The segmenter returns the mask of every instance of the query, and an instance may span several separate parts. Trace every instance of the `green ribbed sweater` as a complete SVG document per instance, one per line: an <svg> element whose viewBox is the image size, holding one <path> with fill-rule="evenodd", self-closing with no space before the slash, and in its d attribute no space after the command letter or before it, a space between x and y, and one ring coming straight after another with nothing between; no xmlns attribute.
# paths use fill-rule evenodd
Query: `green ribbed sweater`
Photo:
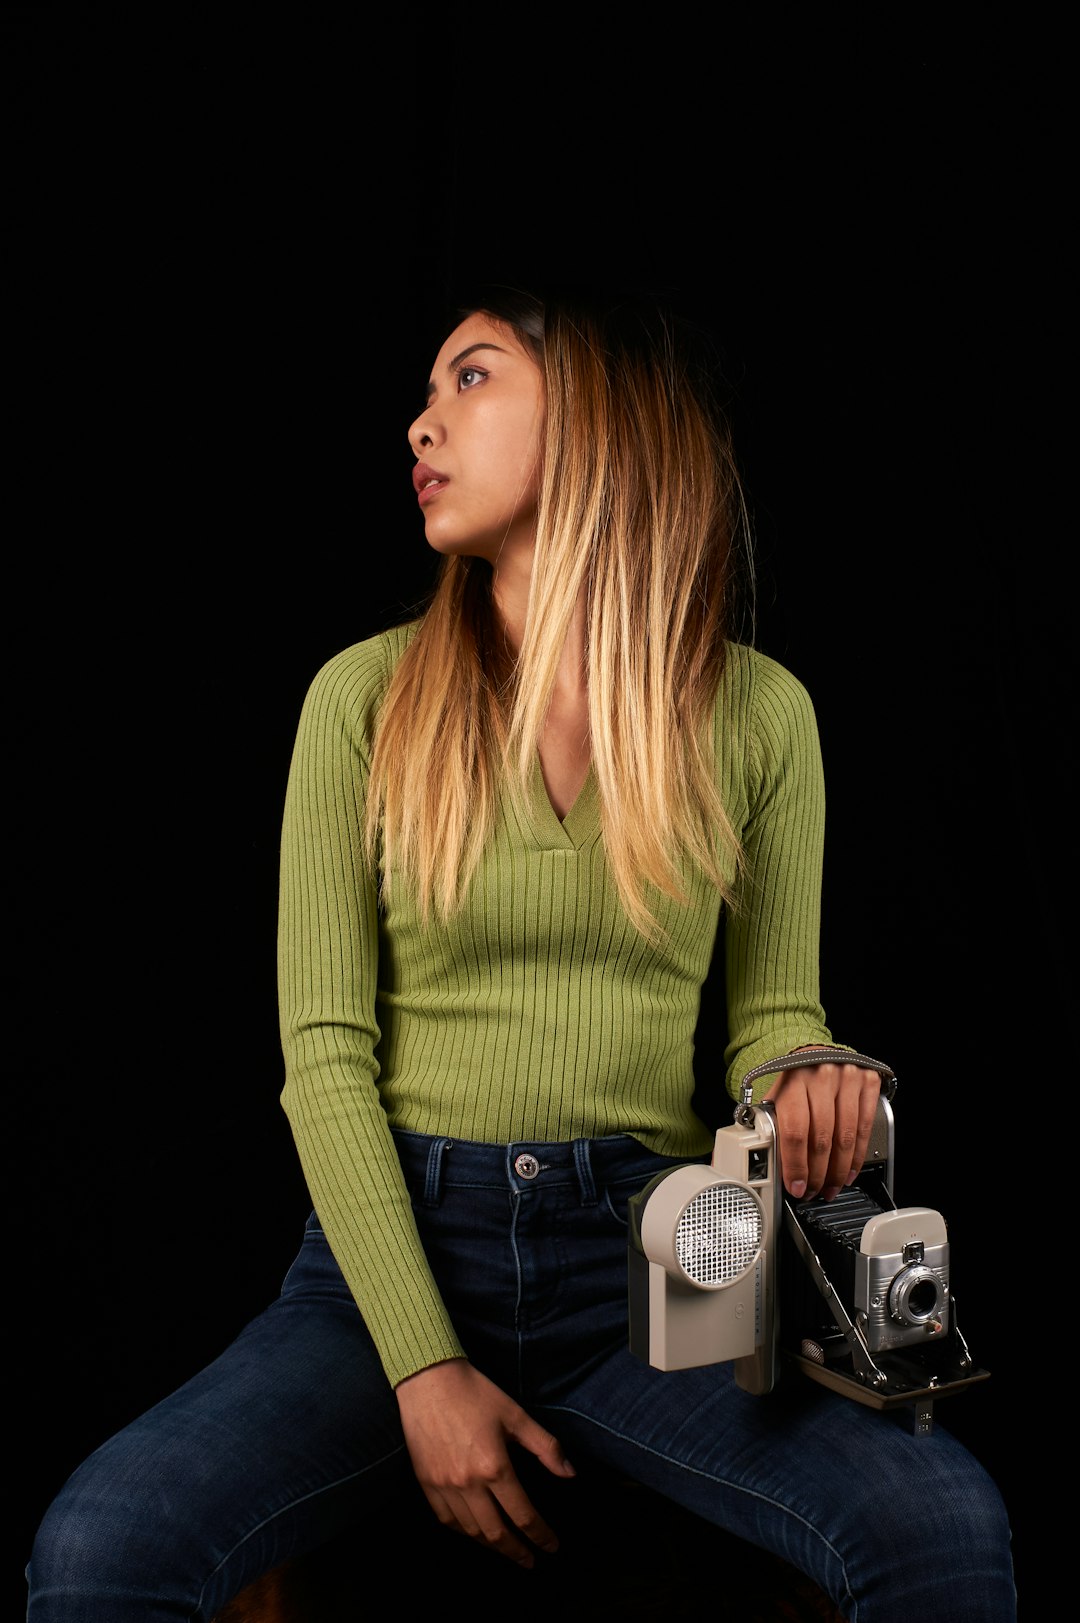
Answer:
<svg viewBox="0 0 1080 1623"><path fill-rule="evenodd" d="M489 1143L630 1134L661 1154L690 1157L708 1152L713 1137L692 1109L694 1031L720 916L716 887L690 873L687 903L653 898L667 938L649 945L627 920L604 856L597 783L592 773L563 821L552 810L538 765L526 816L504 795L494 832L462 911L448 923L422 923L403 886L383 911L362 852L365 797L376 708L412 629L405 626L342 651L319 671L304 702L289 778L283 826L279 936L279 997L286 1080L282 1097L318 1217L374 1339L391 1383L462 1351L424 1257L390 1133L390 1126ZM816 724L806 691L786 670L756 651L732 644L715 707L718 770L724 801L750 862L742 907L725 915L728 1088L734 1097L747 1069L797 1045L830 1040L818 994L818 948L824 797Z"/></svg>

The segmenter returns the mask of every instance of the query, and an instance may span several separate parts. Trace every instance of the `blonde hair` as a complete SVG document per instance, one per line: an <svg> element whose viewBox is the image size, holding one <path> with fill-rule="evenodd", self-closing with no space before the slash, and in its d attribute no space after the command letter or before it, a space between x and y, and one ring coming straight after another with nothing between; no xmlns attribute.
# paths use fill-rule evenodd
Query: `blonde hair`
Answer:
<svg viewBox="0 0 1080 1623"><path fill-rule="evenodd" d="M599 788L605 851L623 906L643 936L659 933L650 891L683 900L682 865L688 860L702 868L732 905L742 852L716 785L712 716L723 665L735 557L748 532L745 505L724 421L668 315L634 301L596 309L564 302L542 306L526 295L473 306L512 331L543 370L546 405L536 542L524 637L515 663L496 625L490 565L478 558L445 557L434 595L391 679L376 729L367 822L367 853L381 864L384 890L402 878L415 886L426 917L432 905L446 919L460 906L493 826L499 786L506 782L520 799L528 792L563 645L582 594L586 612L586 665L592 762Z"/></svg>

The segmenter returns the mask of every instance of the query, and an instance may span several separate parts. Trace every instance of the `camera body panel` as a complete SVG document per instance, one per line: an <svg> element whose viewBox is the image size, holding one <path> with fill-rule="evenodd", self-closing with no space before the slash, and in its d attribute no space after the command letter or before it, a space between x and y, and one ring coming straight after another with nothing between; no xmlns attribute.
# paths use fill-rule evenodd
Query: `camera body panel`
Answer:
<svg viewBox="0 0 1080 1623"><path fill-rule="evenodd" d="M853 1301L871 1352L925 1343L930 1337L947 1335L950 1322L950 1255L945 1224L940 1214L927 1208L911 1207L870 1219L864 1228L856 1261Z"/></svg>
<svg viewBox="0 0 1080 1623"><path fill-rule="evenodd" d="M940 1213L925 1207L891 1208L886 1187L870 1171L830 1202L818 1200L793 1204L792 1213L812 1247L817 1260L860 1330L871 1353L925 1344L929 1339L947 1335L951 1321L950 1256L946 1225ZM804 1279L797 1271L786 1283L784 1321L802 1326L801 1340L817 1331L826 1335L836 1332L835 1315L823 1300L812 1276Z"/></svg>

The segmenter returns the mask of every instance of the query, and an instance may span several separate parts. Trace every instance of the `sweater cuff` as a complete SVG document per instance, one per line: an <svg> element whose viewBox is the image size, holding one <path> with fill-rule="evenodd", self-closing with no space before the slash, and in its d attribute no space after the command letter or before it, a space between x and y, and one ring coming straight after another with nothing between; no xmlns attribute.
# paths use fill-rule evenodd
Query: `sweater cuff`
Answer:
<svg viewBox="0 0 1080 1623"><path fill-rule="evenodd" d="M364 1318L390 1384L395 1387L404 1379L431 1365L467 1356L454 1329L436 1287L425 1271L401 1287L400 1295L388 1300L382 1292L378 1307L373 1303Z"/></svg>
<svg viewBox="0 0 1080 1623"><path fill-rule="evenodd" d="M399 1357L393 1351L380 1349L384 1369L392 1387L396 1388L401 1382L424 1369L457 1358L468 1358L454 1333L450 1333L441 1346L432 1341L425 1353L417 1349L411 1349Z"/></svg>

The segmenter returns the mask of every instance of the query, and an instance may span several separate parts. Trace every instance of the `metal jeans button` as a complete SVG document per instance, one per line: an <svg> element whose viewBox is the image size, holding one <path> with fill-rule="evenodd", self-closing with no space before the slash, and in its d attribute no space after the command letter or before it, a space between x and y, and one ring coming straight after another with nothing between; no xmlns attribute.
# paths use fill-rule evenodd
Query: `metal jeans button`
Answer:
<svg viewBox="0 0 1080 1623"><path fill-rule="evenodd" d="M516 1157L514 1163L515 1170L523 1178L531 1180L539 1174L540 1164L536 1157L529 1153L523 1152Z"/></svg>

